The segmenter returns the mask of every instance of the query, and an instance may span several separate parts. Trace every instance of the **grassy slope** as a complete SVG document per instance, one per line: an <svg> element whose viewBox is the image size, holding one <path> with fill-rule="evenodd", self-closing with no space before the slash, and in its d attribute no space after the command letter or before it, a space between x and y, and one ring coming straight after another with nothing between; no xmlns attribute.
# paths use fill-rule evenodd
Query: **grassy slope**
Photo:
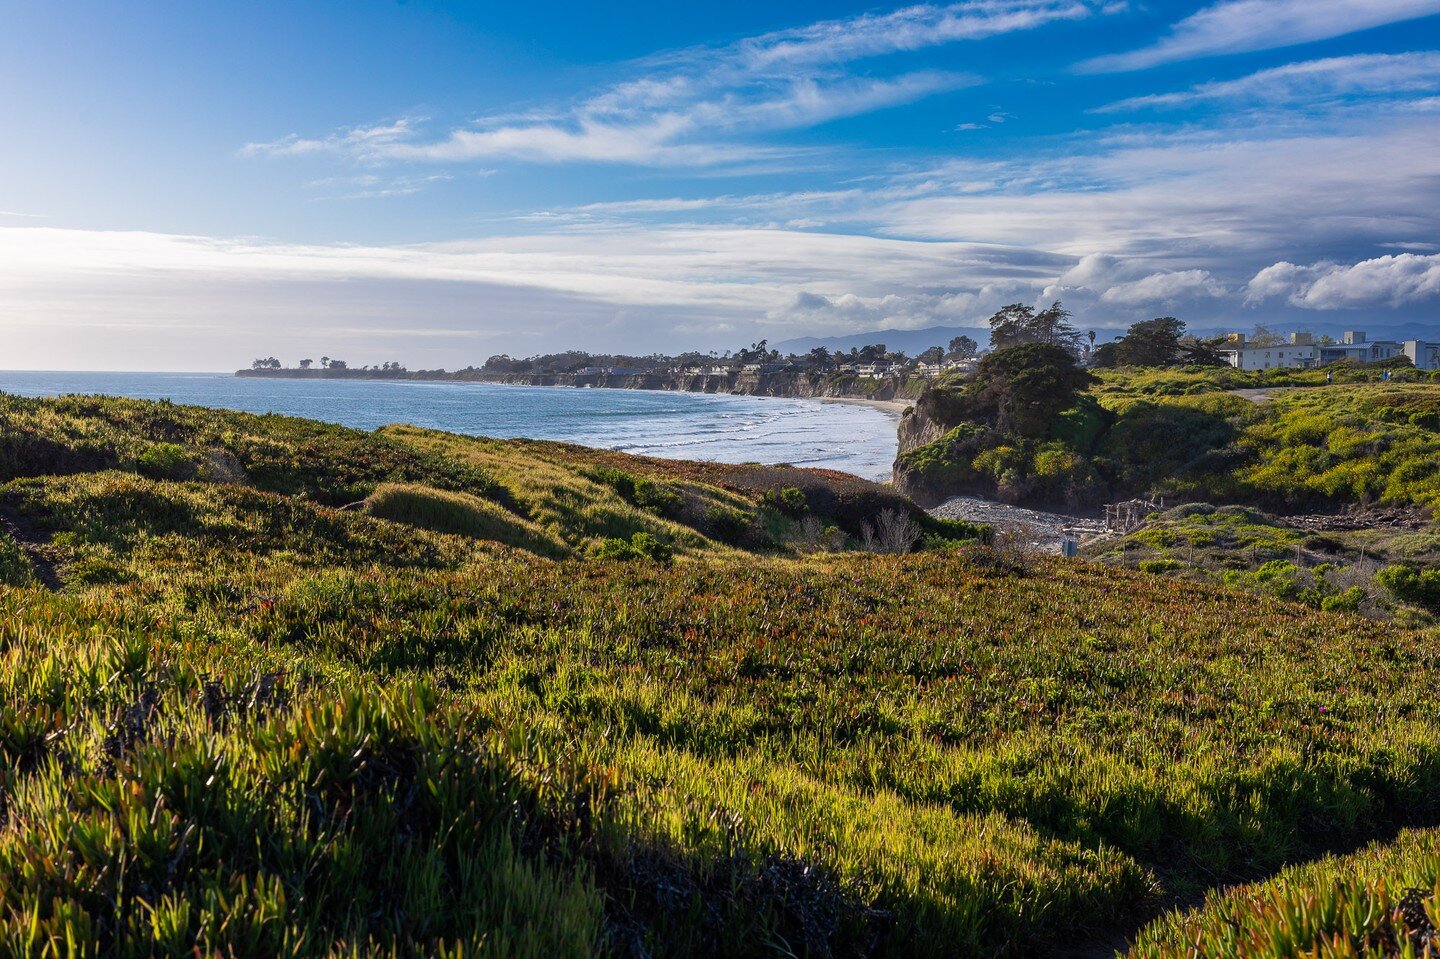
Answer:
<svg viewBox="0 0 1440 959"><path fill-rule="evenodd" d="M772 951L979 955L1046 948L1225 878L1239 879L1440 813L1440 721L1434 709L1434 637L1155 577L1054 563L1017 575L994 570L983 551L907 557L756 555L708 538L697 521L716 503L761 519L763 490L793 479L844 522L880 494L797 471L675 465L546 444L496 443L395 428L378 435L145 404L70 402L11 405L0 449L45 449L53 461L119 468L17 479L0 490L7 521L26 542L0 554L17 587L0 587L0 649L8 660L0 742L7 821L0 844L0 939L18 953L72 937L133 955L219 950L376 951L486 942L499 955L585 955L597 947L675 955ZM547 546L530 550L326 506L373 498L388 483L420 485L502 509ZM692 552L674 565L586 561L574 547L625 522L653 524ZM692 526L627 502L611 470L666 483L683 501L658 500ZM156 420L192 465L158 464L188 481L144 476ZM254 485L211 482L197 462L223 445ZM64 589L56 595L24 575L31 559L48 565ZM339 447L350 478L330 481L321 458ZM271 481L266 456L288 463L284 481Z"/></svg>
<svg viewBox="0 0 1440 959"><path fill-rule="evenodd" d="M1132 566L1143 571L1244 588L1300 602L1319 609L1359 611L1373 617L1392 618L1418 628L1434 624L1440 609L1411 595L1396 596L1386 579L1400 567L1422 571L1440 568L1440 528L1406 517L1415 528L1383 526L1316 532L1247 507L1187 504L1150 516L1140 528L1125 535L1101 539L1085 547L1081 554L1107 564Z"/></svg>

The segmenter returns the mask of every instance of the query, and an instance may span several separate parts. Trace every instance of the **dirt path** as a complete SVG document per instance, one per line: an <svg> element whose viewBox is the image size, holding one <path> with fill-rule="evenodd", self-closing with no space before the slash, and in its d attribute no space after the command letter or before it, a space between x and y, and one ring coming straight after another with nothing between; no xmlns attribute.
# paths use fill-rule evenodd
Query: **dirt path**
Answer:
<svg viewBox="0 0 1440 959"><path fill-rule="evenodd" d="M1258 405L1262 405L1267 404L1272 401L1271 391L1278 388L1248 388L1228 391L1247 400Z"/></svg>
<svg viewBox="0 0 1440 959"><path fill-rule="evenodd" d="M9 534L21 548L29 559L36 577L45 587L53 591L61 588L61 582L54 566L38 547L41 539L28 519L12 505L7 503L0 503L0 529Z"/></svg>

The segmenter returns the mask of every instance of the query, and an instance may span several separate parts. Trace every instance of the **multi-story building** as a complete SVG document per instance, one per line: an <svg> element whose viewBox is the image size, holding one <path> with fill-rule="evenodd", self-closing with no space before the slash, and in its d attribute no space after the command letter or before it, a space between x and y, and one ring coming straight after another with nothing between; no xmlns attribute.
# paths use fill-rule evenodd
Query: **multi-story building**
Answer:
<svg viewBox="0 0 1440 959"><path fill-rule="evenodd" d="M1440 369L1440 342L1430 342L1418 340L1406 340L1402 346L1402 353L1408 357L1417 369L1428 370Z"/></svg>
<svg viewBox="0 0 1440 959"><path fill-rule="evenodd" d="M1240 370L1263 370L1292 367L1307 367L1315 364L1318 358L1318 348L1307 334L1292 334L1290 343L1263 345L1247 345L1244 334L1231 334L1228 346L1219 351L1230 365Z"/></svg>

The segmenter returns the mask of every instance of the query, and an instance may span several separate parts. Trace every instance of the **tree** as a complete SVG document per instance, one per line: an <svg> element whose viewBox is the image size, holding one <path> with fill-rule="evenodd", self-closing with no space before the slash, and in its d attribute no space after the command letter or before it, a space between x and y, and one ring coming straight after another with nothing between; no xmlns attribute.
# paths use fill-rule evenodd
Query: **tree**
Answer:
<svg viewBox="0 0 1440 959"><path fill-rule="evenodd" d="M267 358L258 358L253 361L252 366L253 369L278 369L282 368L281 362L276 358L272 356Z"/></svg>
<svg viewBox="0 0 1440 959"><path fill-rule="evenodd" d="M1246 346L1272 346L1281 344L1283 340L1280 335L1261 325L1256 325L1252 334L1248 339Z"/></svg>
<svg viewBox="0 0 1440 959"><path fill-rule="evenodd" d="M313 364L313 359L300 359L299 364L301 369L309 369Z"/></svg>
<svg viewBox="0 0 1440 959"><path fill-rule="evenodd" d="M1182 337L1179 345L1180 351L1180 362L1190 365L1213 366L1222 366L1227 365L1227 361L1220 352L1222 341L1218 339L1203 340L1194 336Z"/></svg>
<svg viewBox="0 0 1440 959"><path fill-rule="evenodd" d="M1072 353L1078 352L1079 332L1067 322L1071 314L1057 301L1048 308L1037 313L1033 307L1019 303L1005 306L990 318L991 336L991 347L998 350L1026 344L1044 344L1058 346Z"/></svg>
<svg viewBox="0 0 1440 959"><path fill-rule="evenodd" d="M1177 361L1180 353L1180 341L1186 325L1174 317L1160 317L1154 319L1132 324L1117 346L1120 362L1126 365L1159 367L1171 365Z"/></svg>
<svg viewBox="0 0 1440 959"><path fill-rule="evenodd" d="M923 351L917 356L917 360L923 363L932 364L939 364L944 358L944 351L942 347L934 346Z"/></svg>
<svg viewBox="0 0 1440 959"><path fill-rule="evenodd" d="M1113 341L1102 344L1097 348L1092 349L1090 357L1090 365L1097 368L1111 368L1123 365L1120 346L1118 342Z"/></svg>
<svg viewBox="0 0 1440 959"><path fill-rule="evenodd" d="M822 346L811 349L807 355L810 365L823 370L830 364L830 351Z"/></svg>
<svg viewBox="0 0 1440 959"><path fill-rule="evenodd" d="M343 369L347 368L346 361L338 359L331 359L328 364L328 368L335 369Z"/></svg>
<svg viewBox="0 0 1440 959"><path fill-rule="evenodd" d="M322 368L327 368L330 366L331 362L330 358L327 356L322 356L321 360L321 364Z"/></svg>
<svg viewBox="0 0 1440 959"><path fill-rule="evenodd" d="M960 335L951 339L949 343L948 357L954 359L962 359L972 357L978 352L978 345L975 340L965 335Z"/></svg>
<svg viewBox="0 0 1440 959"><path fill-rule="evenodd" d="M1080 392L1094 381L1090 374L1079 367L1072 352L1060 345L1045 343L1029 343L993 352L980 361L975 381L978 397L995 405L998 426L1023 436L1038 438L1047 435L1057 416L1074 405Z"/></svg>

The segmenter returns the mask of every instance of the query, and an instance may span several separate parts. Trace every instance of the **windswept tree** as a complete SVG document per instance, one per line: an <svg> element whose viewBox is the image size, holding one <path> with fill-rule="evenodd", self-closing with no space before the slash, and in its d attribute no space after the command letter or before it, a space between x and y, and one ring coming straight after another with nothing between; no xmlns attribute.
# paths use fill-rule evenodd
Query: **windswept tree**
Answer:
<svg viewBox="0 0 1440 959"><path fill-rule="evenodd" d="M1187 365L1216 366L1227 365L1227 361L1221 353L1222 340L1219 338L1203 339L1193 336L1183 336L1179 344L1179 361Z"/></svg>
<svg viewBox="0 0 1440 959"><path fill-rule="evenodd" d="M1125 335L1117 344L1118 358L1123 365L1158 367L1171 365L1177 362L1180 356L1180 342L1185 330L1185 324L1176 318L1167 316L1132 324Z"/></svg>
<svg viewBox="0 0 1440 959"><path fill-rule="evenodd" d="M938 346L933 346L923 351L917 355L917 360L923 363L932 364L939 364L944 358L944 351L942 347Z"/></svg>
<svg viewBox="0 0 1440 959"><path fill-rule="evenodd" d="M1046 436L1060 413L1074 406L1080 393L1094 381L1091 375L1079 367L1072 352L1059 345L1044 343L1030 343L994 351L979 362L974 387L981 401L995 408L997 426L1025 437L1039 438Z"/></svg>
<svg viewBox="0 0 1440 959"><path fill-rule="evenodd" d="M257 358L252 363L252 369L278 369L282 368L281 362L276 358L272 356L267 358Z"/></svg>
<svg viewBox="0 0 1440 959"><path fill-rule="evenodd" d="M1001 350L1026 344L1042 344L1060 347L1073 354L1078 353L1080 334L1068 321L1071 314L1058 301L1038 313L1033 307L1019 303L1005 306L989 319L991 331L990 345L992 349Z"/></svg>
<svg viewBox="0 0 1440 959"><path fill-rule="evenodd" d="M313 364L313 359L306 358L299 361L299 365L301 369L305 369L307 370L311 368Z"/></svg>

